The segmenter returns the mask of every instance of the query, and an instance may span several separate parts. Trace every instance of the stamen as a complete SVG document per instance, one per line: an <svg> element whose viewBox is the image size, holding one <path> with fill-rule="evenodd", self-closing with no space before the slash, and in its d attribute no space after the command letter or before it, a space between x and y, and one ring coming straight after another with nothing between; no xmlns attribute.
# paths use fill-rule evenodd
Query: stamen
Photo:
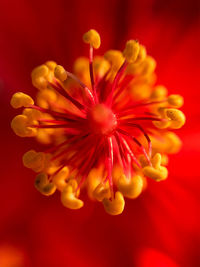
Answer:
<svg viewBox="0 0 200 267"><path fill-rule="evenodd" d="M86 94L92 102L93 103L95 103L93 94L91 92L89 88L83 83L73 74L69 72L67 72L67 75L75 81L85 90Z"/></svg>
<svg viewBox="0 0 200 267"><path fill-rule="evenodd" d="M113 162L113 147L112 138L110 137L109 136L107 140L108 142L108 153L107 164L108 178L111 192L111 196L112 198L114 197L113 193L114 195L113 188L112 174Z"/></svg>
<svg viewBox="0 0 200 267"><path fill-rule="evenodd" d="M95 103L98 103L97 92L96 93L96 88L94 80L93 64L93 47L94 46L90 45L89 54L89 65L90 73L91 83L94 94Z"/></svg>
<svg viewBox="0 0 200 267"><path fill-rule="evenodd" d="M44 108L34 105L30 105L29 108L30 108L40 111L44 113L47 113L55 117L55 118L66 119L70 119L74 118L76 120L81 120L83 119L84 121L84 117L80 117L77 115L72 114L68 114L59 112ZM68 113L69 113L71 112L67 110Z"/></svg>
<svg viewBox="0 0 200 267"><path fill-rule="evenodd" d="M123 54L125 58L127 61L127 62L131 63L135 62L138 56L140 48L138 41L134 40L129 40L126 44L126 46L123 52Z"/></svg>
<svg viewBox="0 0 200 267"><path fill-rule="evenodd" d="M66 80L67 78L67 73L65 69L60 65L57 65L54 71L54 74L56 78L62 82Z"/></svg>
<svg viewBox="0 0 200 267"><path fill-rule="evenodd" d="M67 91L63 90L65 89L63 88L55 81L55 85L54 83L50 83L49 81L49 85L51 86L58 92L67 99L71 102L78 108L83 112L85 110L85 106L84 106L79 102L68 94ZM69 73L68 76L70 76Z"/></svg>
<svg viewBox="0 0 200 267"><path fill-rule="evenodd" d="M122 116L126 116L132 113L133 111L134 113L134 109L137 108L148 106L152 105L161 104L167 102L167 100L164 100L160 101L154 101L146 103L139 103L131 106L133 107L129 108L126 110L118 113L117 116L124 117Z"/></svg>
<svg viewBox="0 0 200 267"><path fill-rule="evenodd" d="M152 151L152 146L150 138L143 128L139 125L137 124L127 123L128 126L131 126L137 128L142 132L148 143L148 148L149 146L148 151L149 157L151 157Z"/></svg>
<svg viewBox="0 0 200 267"><path fill-rule="evenodd" d="M123 63L118 71L118 72L115 77L112 85L111 91L107 98L107 102L106 100L108 106L111 106L112 105L113 97L114 92L119 81L122 76L123 75L126 68L128 64L126 60L125 59L124 63Z"/></svg>
<svg viewBox="0 0 200 267"><path fill-rule="evenodd" d="M149 157L145 149L139 141L133 136L129 134L121 129L118 129L118 131L132 139L140 148L142 152L147 160L149 164L150 166L151 164L151 162Z"/></svg>
<svg viewBox="0 0 200 267"><path fill-rule="evenodd" d="M127 119L119 118L119 121L121 121L125 123L130 123L134 121L140 120L155 121L163 122L167 121L167 120L163 118L162 120L162 118L148 117L135 117L133 118Z"/></svg>
<svg viewBox="0 0 200 267"><path fill-rule="evenodd" d="M140 164L133 153L125 139L117 132L116 133L124 146L125 149L128 153L128 155L129 153L134 163L140 168L141 168L141 165Z"/></svg>

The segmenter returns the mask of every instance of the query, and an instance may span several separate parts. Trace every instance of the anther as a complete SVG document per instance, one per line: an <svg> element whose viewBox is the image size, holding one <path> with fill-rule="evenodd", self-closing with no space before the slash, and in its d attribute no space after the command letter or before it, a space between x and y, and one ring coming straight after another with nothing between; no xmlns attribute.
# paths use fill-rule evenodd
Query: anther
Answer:
<svg viewBox="0 0 200 267"><path fill-rule="evenodd" d="M74 63L73 69L76 76L84 82L88 84L90 80L89 77L89 59L85 57L79 57L79 59L78 57Z"/></svg>
<svg viewBox="0 0 200 267"><path fill-rule="evenodd" d="M67 73L65 69L60 65L57 65L54 71L54 74L56 78L62 82L66 80L67 78Z"/></svg>
<svg viewBox="0 0 200 267"><path fill-rule="evenodd" d="M24 109L22 114L26 116L28 118L29 122L33 123L34 121L40 119L42 115L40 111L30 108L26 108Z"/></svg>
<svg viewBox="0 0 200 267"><path fill-rule="evenodd" d="M166 108L160 107L159 106L158 110L157 110L162 119L161 121L153 121L153 123L156 127L160 129L164 129L170 126L170 122L169 119L166 114Z"/></svg>
<svg viewBox="0 0 200 267"><path fill-rule="evenodd" d="M29 150L24 154L22 159L23 161L24 166L33 170L36 172L39 172L43 170L44 169L45 159L45 154L42 152L37 152L34 150Z"/></svg>
<svg viewBox="0 0 200 267"><path fill-rule="evenodd" d="M21 137L32 137L37 135L37 129L29 127L29 120L27 116L23 115L16 115L18 116L14 117L11 123L11 127L15 133L17 135Z"/></svg>
<svg viewBox="0 0 200 267"><path fill-rule="evenodd" d="M40 91L39 91L37 95L37 103L40 107L44 108L48 108L49 106L49 104L56 102L57 98L57 96L55 92L56 91L54 91L50 89L44 89Z"/></svg>
<svg viewBox="0 0 200 267"><path fill-rule="evenodd" d="M166 109L166 115L170 120L170 127L174 129L178 129L182 127L185 123L185 116L181 111L177 109L172 109L172 108L170 109Z"/></svg>
<svg viewBox="0 0 200 267"><path fill-rule="evenodd" d="M52 183L48 181L48 177L47 174L43 173L41 173L37 175L35 181L35 186L37 190L41 193L46 196L49 196L53 194L56 190L56 186Z"/></svg>
<svg viewBox="0 0 200 267"><path fill-rule="evenodd" d="M127 62L131 63L135 62L138 56L140 48L140 46L138 42L139 41L133 40L129 40L126 44L126 46L123 52L123 55L127 61Z"/></svg>
<svg viewBox="0 0 200 267"><path fill-rule="evenodd" d="M147 166L143 168L143 173L144 175L149 177L155 180L155 181L159 181L164 180L166 179L168 175L168 171L166 167L161 166L161 154L157 153L153 156L152 163L153 166Z"/></svg>
<svg viewBox="0 0 200 267"><path fill-rule="evenodd" d="M115 194L115 198L111 200L107 198L104 198L102 202L104 206L105 211L111 215L118 215L122 213L124 209L125 203L124 198L121 192L117 191Z"/></svg>
<svg viewBox="0 0 200 267"><path fill-rule="evenodd" d="M115 50L108 50L104 55L105 59L109 62L111 66L113 71L117 72L123 63L124 61L124 59L121 51Z"/></svg>
<svg viewBox="0 0 200 267"><path fill-rule="evenodd" d="M124 175L118 180L118 184L117 185L120 192L126 197L132 199L136 198L141 194L143 187L143 180L141 176L140 175L136 175L130 179L126 179L128 178Z"/></svg>
<svg viewBox="0 0 200 267"><path fill-rule="evenodd" d="M139 64L145 60L143 59L145 59L147 54L146 49L143 45L140 45L139 48L139 52L137 58L134 63L135 64Z"/></svg>
<svg viewBox="0 0 200 267"><path fill-rule="evenodd" d="M95 74L99 77L104 77L102 76L106 74L105 73L109 70L110 66L109 62L104 58L102 57L97 56L94 58L93 67L94 65L94 70Z"/></svg>
<svg viewBox="0 0 200 267"><path fill-rule="evenodd" d="M82 200L78 199L75 195L73 188L71 185L67 185L64 189L61 194L61 201L64 206L71 209L80 209L84 204Z"/></svg>
<svg viewBox="0 0 200 267"><path fill-rule="evenodd" d="M147 56L143 62L141 64L141 70L140 74L146 76L147 76L153 73L156 67L156 62L154 58L150 56Z"/></svg>
<svg viewBox="0 0 200 267"><path fill-rule="evenodd" d="M52 180L53 182L56 186L58 190L63 191L67 184L67 182L66 181L69 174L69 170L68 167L64 167L64 168L57 173L58 174L53 175L53 179Z"/></svg>
<svg viewBox="0 0 200 267"><path fill-rule="evenodd" d="M29 106L34 104L34 102L32 98L28 95L21 92L18 92L14 94L13 95L10 102L11 106L14 108L29 107Z"/></svg>
<svg viewBox="0 0 200 267"><path fill-rule="evenodd" d="M110 198L111 196L110 188L109 187L108 183L104 184L100 183L95 189L93 192L93 197L99 201L101 201L105 198Z"/></svg>
<svg viewBox="0 0 200 267"><path fill-rule="evenodd" d="M170 95L167 100L168 100L169 105L175 108L179 108L183 105L184 101L182 96L178 95Z"/></svg>
<svg viewBox="0 0 200 267"><path fill-rule="evenodd" d="M102 178L102 169L98 168L92 168L87 178L87 188L88 194L91 199L94 199L95 198L94 193L94 191L99 184Z"/></svg>
<svg viewBox="0 0 200 267"><path fill-rule="evenodd" d="M151 99L153 100L160 101L166 98L167 92L167 91L166 87L159 85L155 87L151 95Z"/></svg>
<svg viewBox="0 0 200 267"><path fill-rule="evenodd" d="M32 71L31 75L32 79L32 81L33 85L37 88L39 89L43 89L47 87L48 83L49 69L46 65L42 65L37 67Z"/></svg>
<svg viewBox="0 0 200 267"><path fill-rule="evenodd" d="M166 144L166 148L165 149L166 153L172 154L176 153L180 150L182 143L182 141L180 139L175 133L171 132L166 132L164 136Z"/></svg>
<svg viewBox="0 0 200 267"><path fill-rule="evenodd" d="M93 48L98 49L100 47L101 41L99 33L96 30L92 29L90 30L83 35L83 41L86 43L90 44Z"/></svg>
<svg viewBox="0 0 200 267"><path fill-rule="evenodd" d="M44 64L52 71L54 71L54 70L57 65L57 63L53 61L48 61Z"/></svg>

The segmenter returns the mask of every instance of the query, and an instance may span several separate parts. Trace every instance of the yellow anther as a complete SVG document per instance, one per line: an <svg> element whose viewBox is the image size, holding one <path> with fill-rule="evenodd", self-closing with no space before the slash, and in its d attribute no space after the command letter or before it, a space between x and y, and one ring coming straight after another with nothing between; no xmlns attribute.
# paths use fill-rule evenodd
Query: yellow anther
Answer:
<svg viewBox="0 0 200 267"><path fill-rule="evenodd" d="M24 166L33 170L36 172L39 172L43 170L44 169L45 159L45 154L42 152L36 152L35 150L32 150L28 151L24 154L22 159L23 161Z"/></svg>
<svg viewBox="0 0 200 267"><path fill-rule="evenodd" d="M74 74L86 84L90 84L90 80L89 67L89 59L86 57L80 57L76 59L73 66ZM70 80L71 79L66 80L69 82Z"/></svg>
<svg viewBox="0 0 200 267"><path fill-rule="evenodd" d="M37 175L35 181L35 187L40 191L44 186L48 184L48 177L46 173L41 173Z"/></svg>
<svg viewBox="0 0 200 267"><path fill-rule="evenodd" d="M161 164L161 158L162 158L160 153L156 153L153 157L151 161L152 165L155 169L159 169L159 168Z"/></svg>
<svg viewBox="0 0 200 267"><path fill-rule="evenodd" d="M48 61L44 64L52 71L54 71L54 70L57 65L57 63L53 61Z"/></svg>
<svg viewBox="0 0 200 267"><path fill-rule="evenodd" d="M124 173L123 171L123 167L122 169L121 165L117 164L114 164L112 171L112 173L113 183L117 185L118 181Z"/></svg>
<svg viewBox="0 0 200 267"><path fill-rule="evenodd" d="M101 169L97 168L93 168L90 172L87 179L87 188L88 194L91 199L94 199L94 197L93 193L96 188L99 184L102 178L102 173Z"/></svg>
<svg viewBox="0 0 200 267"><path fill-rule="evenodd" d="M52 143L52 136L46 131L45 130L47 129L38 129L36 138L38 142L39 142L43 144L48 144Z"/></svg>
<svg viewBox="0 0 200 267"><path fill-rule="evenodd" d="M167 100L168 100L169 105L175 107L175 108L179 108L183 105L184 101L183 97L179 95L170 95Z"/></svg>
<svg viewBox="0 0 200 267"><path fill-rule="evenodd" d="M39 91L37 95L37 103L40 107L47 108L49 107L49 103L55 103L53 102L57 101L57 96L55 92L53 90L49 89L44 89L40 91Z"/></svg>
<svg viewBox="0 0 200 267"><path fill-rule="evenodd" d="M67 185L66 180L69 174L69 171L68 167L65 167L55 175L53 176L53 180L52 180L53 182L56 186L58 190L63 191L63 190L66 186Z"/></svg>
<svg viewBox="0 0 200 267"><path fill-rule="evenodd" d="M37 129L29 127L29 120L27 116L23 115L16 115L18 116L14 117L11 123L11 127L15 133L17 135L21 137L29 137L36 136L37 132ZM36 123L35 121L34 123Z"/></svg>
<svg viewBox="0 0 200 267"><path fill-rule="evenodd" d="M147 84L135 84L137 85L132 85L130 91L132 96L134 100L140 100L149 98L151 93L151 87Z"/></svg>
<svg viewBox="0 0 200 267"><path fill-rule="evenodd" d="M162 166L158 169L156 169L150 166L148 166L143 169L143 171L144 175L149 177L155 180L155 181L159 181L164 180L166 179L168 175L168 171L167 168L166 168Z"/></svg>
<svg viewBox="0 0 200 267"><path fill-rule="evenodd" d="M32 82L33 86L34 86L39 89L45 89L46 88L48 84L48 80L46 78L42 77L37 77L33 79L32 78Z"/></svg>
<svg viewBox="0 0 200 267"><path fill-rule="evenodd" d="M180 139L175 133L171 132L166 132L164 136L166 145L165 152L171 154L177 153L180 149L182 145L182 141Z"/></svg>
<svg viewBox="0 0 200 267"><path fill-rule="evenodd" d="M152 146L153 154L157 152L162 153L172 154L176 153L180 150L182 143L179 137L174 133L169 131L170 132L161 133L163 134L157 137L153 135L150 136L151 142L152 142ZM144 167L143 164L142 166ZM165 165L164 163L163 165Z"/></svg>
<svg viewBox="0 0 200 267"><path fill-rule="evenodd" d="M126 72L127 74L136 75L140 74L141 70L141 64L130 63L127 67Z"/></svg>
<svg viewBox="0 0 200 267"><path fill-rule="evenodd" d="M155 87L151 95L151 99L158 101L160 101L166 98L167 92L167 91L166 87L159 85Z"/></svg>
<svg viewBox="0 0 200 267"><path fill-rule="evenodd" d="M138 56L140 48L140 46L138 42L139 41L133 40L129 40L126 44L126 46L123 52L123 55L128 62L131 63L135 62Z"/></svg>
<svg viewBox="0 0 200 267"><path fill-rule="evenodd" d="M18 92L14 94L13 95L10 102L11 106L14 108L29 107L30 105L34 105L34 102L32 98L28 95L21 92Z"/></svg>
<svg viewBox="0 0 200 267"><path fill-rule="evenodd" d="M39 119L42 115L40 111L30 108L25 108L23 111L23 115L27 116L28 120L31 122L32 122Z"/></svg>
<svg viewBox="0 0 200 267"><path fill-rule="evenodd" d="M105 59L109 61L108 62L112 65L111 66L114 71L118 71L119 67L120 68L124 61L124 59L121 51L117 50L108 50L104 55Z"/></svg>
<svg viewBox="0 0 200 267"><path fill-rule="evenodd" d="M164 129L170 126L171 123L169 119L166 114L166 108L160 107L161 108L157 108L159 109L157 110L159 114L162 117L160 118L164 120L160 121L153 121L153 123L156 127L160 129Z"/></svg>
<svg viewBox="0 0 200 267"><path fill-rule="evenodd" d="M178 129L182 127L185 123L185 116L180 110L176 109L169 108L171 109L166 109L166 115L170 120L170 127L174 129Z"/></svg>
<svg viewBox="0 0 200 267"><path fill-rule="evenodd" d="M156 62L154 58L150 56L147 56L143 62L141 64L141 73L139 74L144 75L149 75L153 73L156 67Z"/></svg>
<svg viewBox="0 0 200 267"><path fill-rule="evenodd" d="M110 66L109 62L104 58L99 56L96 56L94 59L94 63L93 65L95 74L99 77L101 77L109 70Z"/></svg>
<svg viewBox="0 0 200 267"><path fill-rule="evenodd" d="M165 180L166 179L168 175L168 171L166 167L161 166L161 155L158 153L156 153L153 158L151 162L152 162L152 166L147 166L143 168L143 173L144 175L149 177L157 181Z"/></svg>
<svg viewBox="0 0 200 267"><path fill-rule="evenodd" d="M169 159L167 155L166 154L162 154L161 163L161 165L165 165L164 166L168 165Z"/></svg>
<svg viewBox="0 0 200 267"><path fill-rule="evenodd" d="M79 59L78 57L74 63L73 70L74 68L74 73L79 75L83 73L83 72L87 72L89 75L89 61L87 57L79 57Z"/></svg>
<svg viewBox="0 0 200 267"><path fill-rule="evenodd" d="M111 215L118 215L122 213L124 209L125 203L124 198L121 192L117 191L115 194L115 198L111 200L107 198L104 198L102 202L104 206L105 211Z"/></svg>
<svg viewBox="0 0 200 267"><path fill-rule="evenodd" d="M67 73L65 69L60 65L57 65L54 71L54 74L57 79L63 82L64 81L67 79Z"/></svg>
<svg viewBox="0 0 200 267"><path fill-rule="evenodd" d="M111 194L110 189L107 182L107 184L104 184L100 183L95 189L93 193L94 198L98 200L99 201L101 201L105 198L110 198Z"/></svg>
<svg viewBox="0 0 200 267"><path fill-rule="evenodd" d="M124 175L119 179L118 184L118 188L119 190L125 197L133 199L138 197L142 191L143 187L143 180L141 176L137 175L133 177L130 180Z"/></svg>
<svg viewBox="0 0 200 267"><path fill-rule="evenodd" d="M84 204L82 200L78 199L75 195L73 188L71 185L67 185L64 189L61 194L61 201L64 206L71 209L80 209Z"/></svg>
<svg viewBox="0 0 200 267"><path fill-rule="evenodd" d="M42 77L40 76L46 77L48 75L49 71L48 67L47 66L43 64L44 65L37 66L39 67L34 68L31 74L32 79L33 78L38 77Z"/></svg>
<svg viewBox="0 0 200 267"><path fill-rule="evenodd" d="M142 81L144 84L144 77L146 83L151 84L155 82L155 78L156 78L153 74L154 71L156 67L156 62L152 57L148 56L146 56L146 58L142 61L137 64L137 61L128 65L127 68L126 72L127 74L138 75L138 76L141 75L142 77ZM138 78L140 78L139 82L141 79L141 77Z"/></svg>
<svg viewBox="0 0 200 267"><path fill-rule="evenodd" d="M32 71L31 75L32 79L32 81L33 85L37 88L39 89L43 89L47 87L48 83L49 69L46 65L42 65L37 67Z"/></svg>
<svg viewBox="0 0 200 267"><path fill-rule="evenodd" d="M85 43L89 43L90 45L96 49L98 49L100 47L101 41L99 33L96 30L92 29L90 30L83 35L83 40Z"/></svg>
<svg viewBox="0 0 200 267"><path fill-rule="evenodd" d="M43 173L41 173L37 175L35 181L35 186L37 190L41 193L46 196L49 196L53 194L56 190L56 186L52 183L48 181L48 177L47 174Z"/></svg>
<svg viewBox="0 0 200 267"><path fill-rule="evenodd" d="M135 62L133 63L137 64L141 63L146 57L147 53L146 52L146 48L142 45L139 46L139 51L138 56Z"/></svg>
<svg viewBox="0 0 200 267"><path fill-rule="evenodd" d="M43 195L48 196L52 195L56 190L56 186L52 183L49 183L43 187L40 191Z"/></svg>
<svg viewBox="0 0 200 267"><path fill-rule="evenodd" d="M79 191L77 191L78 184L76 179L75 181L73 174L71 177L71 173L68 178L69 178L68 183L67 184L71 186L73 190L74 193L76 190L76 196L79 195Z"/></svg>

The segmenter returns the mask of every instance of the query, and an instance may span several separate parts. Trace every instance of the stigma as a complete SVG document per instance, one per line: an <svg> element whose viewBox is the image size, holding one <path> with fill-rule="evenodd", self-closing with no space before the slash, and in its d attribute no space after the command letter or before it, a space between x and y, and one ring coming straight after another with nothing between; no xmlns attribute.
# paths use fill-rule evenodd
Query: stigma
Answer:
<svg viewBox="0 0 200 267"><path fill-rule="evenodd" d="M106 51L104 55L94 57L94 50L100 47L101 41L99 33L92 29L83 35L83 40L89 47L89 58L83 57L77 59L74 64L74 73L69 72L62 66L53 61L49 61L34 69L31 75L33 84L38 90L35 102L28 94L20 92L15 93L12 97L11 104L13 108L22 108L22 113L13 118L10 126L19 137L32 137L44 145L44 151L36 151L32 149L26 152L23 157L24 166L36 172L35 187L43 195L50 196L56 191L60 192L62 204L67 208L76 210L82 208L84 204L81 195L83 191L87 191L89 198L93 201L102 203L106 212L111 215L117 215L123 212L125 205L125 198L134 199L140 196L143 191L148 187L148 178L158 182L165 180L168 176L167 164L169 154L177 153L181 146L181 139L171 130L181 128L185 122L185 116L179 109L183 104L183 98L179 95L168 95L167 90L164 86L156 85L155 60L147 54L145 47L135 40L128 40L123 51L115 50Z"/></svg>
<svg viewBox="0 0 200 267"><path fill-rule="evenodd" d="M109 135L113 134L116 129L117 125L117 120L116 116L111 109L104 104L96 104L90 109L87 115L87 120L88 118L89 125L91 132L98 134L105 135Z"/></svg>

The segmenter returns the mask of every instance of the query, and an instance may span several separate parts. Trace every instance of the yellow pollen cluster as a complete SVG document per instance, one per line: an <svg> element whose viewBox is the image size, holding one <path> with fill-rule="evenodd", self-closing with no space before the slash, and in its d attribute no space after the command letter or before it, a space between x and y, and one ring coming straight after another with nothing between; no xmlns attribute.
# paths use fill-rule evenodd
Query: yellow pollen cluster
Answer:
<svg viewBox="0 0 200 267"><path fill-rule="evenodd" d="M62 66L53 61L49 61L35 68L31 73L32 83L38 90L35 103L29 95L19 92L13 95L10 103L13 108L23 108L22 113L13 118L11 127L17 136L24 137L34 137L40 143L45 145L43 152L38 152L32 149L26 152L22 159L24 166L36 172L35 187L39 192L46 196L52 195L56 190L60 192L61 202L67 208L76 210L83 207L84 203L81 197L81 192L85 190L92 201L101 202L107 214L116 215L123 213L125 205L125 198L132 199L138 198L148 186L148 178L158 182L167 179L168 174L167 165L169 160L168 155L176 153L180 150L182 143L178 136L170 130L181 128L185 122L185 115L179 110L184 102L182 96L174 94L170 96L164 86L156 84L156 76L155 72L156 62L154 58L148 55L145 47L135 40L128 40L123 51L115 50L109 50L102 56L93 56L93 49L100 48L101 40L98 32L92 29L83 35L83 41L89 45L89 58L81 57L76 60L73 67L74 73L70 73Z"/></svg>
<svg viewBox="0 0 200 267"><path fill-rule="evenodd" d="M135 62L139 54L140 47L138 42L133 40L131 40L126 43L125 51L124 49L123 54L123 55L128 62L131 63Z"/></svg>
<svg viewBox="0 0 200 267"><path fill-rule="evenodd" d="M83 40L84 42L89 44L96 49L98 49L100 46L101 42L100 37L97 31L92 29L90 30L83 35Z"/></svg>

